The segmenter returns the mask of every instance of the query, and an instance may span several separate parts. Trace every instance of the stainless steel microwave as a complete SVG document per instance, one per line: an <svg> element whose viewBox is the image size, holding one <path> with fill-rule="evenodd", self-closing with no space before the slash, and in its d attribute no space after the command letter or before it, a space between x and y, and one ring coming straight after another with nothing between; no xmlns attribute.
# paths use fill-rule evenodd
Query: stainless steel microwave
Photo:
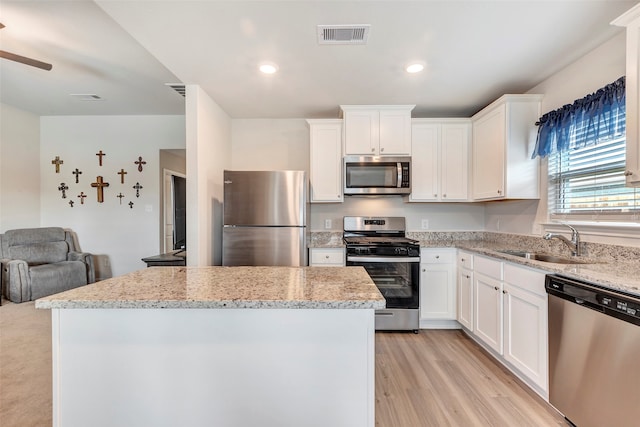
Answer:
<svg viewBox="0 0 640 427"><path fill-rule="evenodd" d="M344 195L384 195L407 194L411 192L410 178L411 158L407 156L396 157L366 156L344 156Z"/></svg>

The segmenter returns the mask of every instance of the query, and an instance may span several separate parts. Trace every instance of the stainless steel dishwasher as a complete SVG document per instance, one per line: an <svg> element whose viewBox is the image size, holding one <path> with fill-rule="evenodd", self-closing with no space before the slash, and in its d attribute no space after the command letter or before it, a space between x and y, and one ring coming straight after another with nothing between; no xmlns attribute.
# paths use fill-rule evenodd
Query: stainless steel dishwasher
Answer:
<svg viewBox="0 0 640 427"><path fill-rule="evenodd" d="M546 275L546 289L549 296L549 401L573 424L579 427L599 427L640 425L640 301L639 297L556 275Z"/></svg>

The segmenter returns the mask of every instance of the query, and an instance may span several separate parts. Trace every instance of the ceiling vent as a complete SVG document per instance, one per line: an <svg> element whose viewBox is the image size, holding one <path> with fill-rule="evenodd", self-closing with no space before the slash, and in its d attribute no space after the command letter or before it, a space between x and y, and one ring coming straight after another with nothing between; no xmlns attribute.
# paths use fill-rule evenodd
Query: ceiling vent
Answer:
<svg viewBox="0 0 640 427"><path fill-rule="evenodd" d="M182 96L185 97L186 97L186 87L184 84L180 83L167 83L165 84L173 89Z"/></svg>
<svg viewBox="0 0 640 427"><path fill-rule="evenodd" d="M359 24L357 25L317 25L318 44L355 44L362 45L367 43L371 24Z"/></svg>

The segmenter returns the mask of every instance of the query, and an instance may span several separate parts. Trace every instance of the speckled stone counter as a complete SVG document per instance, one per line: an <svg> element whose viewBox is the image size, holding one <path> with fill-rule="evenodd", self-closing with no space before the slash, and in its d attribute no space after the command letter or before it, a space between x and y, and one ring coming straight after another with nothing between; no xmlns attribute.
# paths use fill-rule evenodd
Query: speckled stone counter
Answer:
<svg viewBox="0 0 640 427"><path fill-rule="evenodd" d="M560 264L533 260L502 253L505 250L517 250L547 253L560 256L569 257L567 250L556 243L551 244L539 238L524 236L506 235L504 234L495 239L487 238L480 240L454 240L448 239L420 240L420 245L425 248L436 247L452 247L531 267L609 288L640 296L640 263L634 248L621 248L614 252L592 247L586 256L580 257L582 264ZM626 250L626 253L619 253Z"/></svg>
<svg viewBox="0 0 640 427"><path fill-rule="evenodd" d="M386 302L363 267L324 268L320 267L155 267L134 272L40 299L36 301L36 307L45 309L56 308L256 308L317 309L371 309L384 308Z"/></svg>

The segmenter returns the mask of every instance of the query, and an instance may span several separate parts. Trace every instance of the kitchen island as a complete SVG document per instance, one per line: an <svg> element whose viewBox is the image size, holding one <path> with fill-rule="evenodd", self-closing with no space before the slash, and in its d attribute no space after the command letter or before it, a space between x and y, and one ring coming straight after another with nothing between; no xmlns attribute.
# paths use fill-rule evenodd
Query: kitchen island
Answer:
<svg viewBox="0 0 640 427"><path fill-rule="evenodd" d="M327 268L314 267L154 267L40 299L35 307L52 310L53 368L53 426L284 426L374 426L374 310L385 307L385 300L362 267Z"/></svg>

